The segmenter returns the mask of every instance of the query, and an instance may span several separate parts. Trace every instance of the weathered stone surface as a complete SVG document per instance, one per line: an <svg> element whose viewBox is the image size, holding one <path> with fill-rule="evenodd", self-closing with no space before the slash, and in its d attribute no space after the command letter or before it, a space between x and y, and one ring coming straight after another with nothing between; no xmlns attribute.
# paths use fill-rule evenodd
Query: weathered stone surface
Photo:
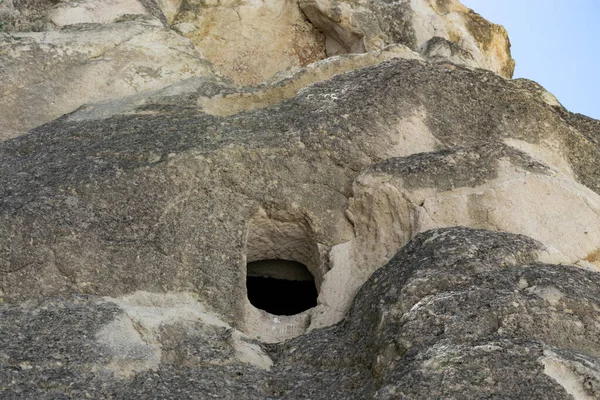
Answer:
<svg viewBox="0 0 600 400"><path fill-rule="evenodd" d="M264 108L280 103L284 100L294 98L299 91L312 84L323 81L345 72L380 63L384 61L396 58L423 60L418 53L414 52L402 45L391 45L380 51L373 51L368 53L334 56L302 68L291 68L284 73L280 73L267 82L245 90L234 89L224 90L219 96L212 93L208 96L201 96L198 101L203 111L212 115L224 116L237 114L241 112Z"/></svg>
<svg viewBox="0 0 600 400"><path fill-rule="evenodd" d="M82 109L2 146L0 174L2 193L2 286L8 300L73 292L118 296L135 291L192 291L204 294L224 320L256 337L271 341L342 320L357 288L415 234L427 228L457 224L531 234L547 245L546 260L594 266L597 252L597 146L564 120L564 111L543 101L540 94L521 82L510 82L491 73L397 58L383 63L341 75L301 90L296 97L278 104L229 116L209 115L198 106L226 93L235 98L231 88L200 84L178 94L165 94L119 110L119 102L105 115L106 108ZM289 319L271 336L272 323L247 303L244 294L244 264L266 254L248 255L254 239L276 238L282 245L290 241L304 243L302 252L270 254L268 258L300 258L315 276L320 292L319 306L307 314ZM550 193L553 204L546 213L533 206L535 200ZM557 223L565 228L564 237L552 232ZM581 210L564 215L573 206ZM466 151L446 150L468 147Z"/></svg>
<svg viewBox="0 0 600 400"><path fill-rule="evenodd" d="M488 22L455 1L431 4L424 0L397 3L371 2L367 3L295 1L225 1L211 2L192 0L114 0L99 2L84 0L55 1L51 0L13 0L1 4L0 15L1 28L10 35L0 37L0 56L3 99L0 107L8 116L0 124L0 140L20 135L84 104L158 89L192 76L205 76L208 72L207 61L223 76L240 85L253 85L279 79L292 71L336 54L386 50L389 45L406 46L433 61L440 60L489 69L508 77L512 75L508 38L501 28ZM137 21L137 26L121 24L127 20ZM46 31L36 35L24 31ZM147 24L146 33L140 32L143 24ZM163 32L160 26L173 28ZM65 25L70 28L54 32ZM191 39L185 41L175 34Z"/></svg>
<svg viewBox="0 0 600 400"><path fill-rule="evenodd" d="M171 15L175 1L171 0L105 0L101 1L85 0L3 0L0 4L0 32L27 32L32 31L37 32L53 30L68 25L86 23L109 23L124 18L131 18L136 15L143 15L157 18L161 23L168 24L167 16Z"/></svg>
<svg viewBox="0 0 600 400"><path fill-rule="evenodd" d="M358 239L357 257L378 253L380 257L370 261L376 266L394 254L414 233L434 228L450 226L467 226L523 234L543 242L549 249L548 260L577 264L599 270L600 264L593 256L597 252L600 235L600 196L586 187L574 181L572 176L545 166L543 157L537 159L539 147L514 140L515 147L530 151L535 158L530 158L512 148L496 144L473 148L420 154L403 158L390 158L369 168L355 181L353 202L349 211L353 217ZM371 204L385 202L404 212L399 219L389 219L385 210L367 214L363 211L373 208ZM546 199L544 207L540 207L540 199ZM380 236L382 231L389 232L389 236ZM566 162L552 165L565 166Z"/></svg>
<svg viewBox="0 0 600 400"><path fill-rule="evenodd" d="M5 18L12 14L15 14L16 12L13 2L13 0L6 0L1 3L0 4L0 17Z"/></svg>
<svg viewBox="0 0 600 400"><path fill-rule="evenodd" d="M0 305L0 388L4 398L164 398L193 399L199 396L232 399L303 398L326 399L427 399L439 397L465 398L595 399L600 395L599 340L597 317L600 307L600 274L572 267L540 264L535 261L541 244L522 236L452 227L419 235L363 286L347 319L338 326L313 332L283 343L265 346L242 335L218 319L209 316L192 295L138 293L118 300L89 296Z"/></svg>
<svg viewBox="0 0 600 400"><path fill-rule="evenodd" d="M54 28L48 18L48 12L61 0L4 0L0 5L0 32L7 31L44 31Z"/></svg>
<svg viewBox="0 0 600 400"><path fill-rule="evenodd" d="M406 0L394 2L379 0L299 0L302 9L312 23L325 33L326 37L328 55L363 52L381 48L388 44L397 43L403 44L431 58L441 58L469 66L488 69L510 78L514 71L514 62L510 54L510 43L506 32L503 27L491 23L455 0Z"/></svg>
<svg viewBox="0 0 600 400"><path fill-rule="evenodd" d="M256 84L271 78L277 73L291 67L304 66L321 59L325 58L324 36L315 29L305 18L300 9L296 0L239 0L213 1L184 0L180 6L180 11L174 19L173 27L189 38L223 75L242 85Z"/></svg>
<svg viewBox="0 0 600 400"><path fill-rule="evenodd" d="M67 1L62 1L55 6L49 14L49 19L55 26L60 27L67 25L86 23L110 23L126 15L148 15L148 12L140 0L105 0L101 1L85 0L69 0Z"/></svg>
<svg viewBox="0 0 600 400"><path fill-rule="evenodd" d="M183 0L157 0L156 5L164 16L168 25L172 24L175 18L179 12Z"/></svg>
<svg viewBox="0 0 600 400"><path fill-rule="evenodd" d="M25 133L33 128L74 110L83 104L159 89L190 77L212 75L212 68L189 41L151 21L126 21L120 23L101 25L77 25L58 31L38 33L14 33L0 37L0 78L2 82L0 102L3 117L0 121L0 141Z"/></svg>
<svg viewBox="0 0 600 400"><path fill-rule="evenodd" d="M506 34L454 1L364 2L301 1L307 16L326 35L328 54L346 52L303 66L288 45L291 25L311 28L294 2L215 2L184 0L141 1L133 16L125 8L66 16L79 23L43 33L11 33L1 38L2 112L1 139L32 132L0 143L0 398L54 398L399 399L464 398L598 399L600 393L599 292L600 244L600 122L566 111L556 98L532 81L505 79L487 68L510 77ZM318 291L317 306L295 315L274 315L255 307L247 297L247 262L288 259L306 265ZM226 71L244 43L251 47L274 36L279 42L263 47L271 56L247 54L260 76L234 69L228 78L260 82L254 86L240 86L218 76L204 56ZM76 1L49 8L37 2L27 22L32 29ZM228 35L221 62L201 49L220 34ZM223 17L238 12L247 32L227 28ZM23 15L23 1L4 7L4 15ZM282 262L267 263L269 276Z"/></svg>

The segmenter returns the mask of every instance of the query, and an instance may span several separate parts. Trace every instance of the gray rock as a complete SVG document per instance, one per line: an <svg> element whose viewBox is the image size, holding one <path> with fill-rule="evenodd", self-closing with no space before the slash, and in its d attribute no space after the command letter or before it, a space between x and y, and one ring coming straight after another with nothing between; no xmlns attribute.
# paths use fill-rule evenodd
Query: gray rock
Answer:
<svg viewBox="0 0 600 400"><path fill-rule="evenodd" d="M297 97L275 106L225 117L207 115L196 107L198 94L176 96L104 119L81 119L76 114L66 116L27 135L1 144L0 182L3 234L0 238L2 278L6 298L25 298L73 291L118 296L134 290L216 290L221 286L242 293L244 244L250 222L262 209L270 219L298 224L311 244L330 247L352 240L354 231L346 214L354 180L363 169L376 161L419 151L419 147L393 142L395 131L414 128L414 113L439 148L500 144L507 136L543 147L545 139L556 138L577 180L598 192L598 147L565 122L563 110L547 105L533 93L495 75L398 59L349 73L306 88ZM210 301L221 304L230 315L231 298L212 297ZM480 182L497 175L493 163ZM516 165L538 164L518 156Z"/></svg>
<svg viewBox="0 0 600 400"><path fill-rule="evenodd" d="M39 32L54 29L48 17L48 13L52 7L59 3L60 0L4 0L0 6L0 32L27 31Z"/></svg>
<svg viewBox="0 0 600 400"><path fill-rule="evenodd" d="M526 396L533 399L597 398L600 393L600 381L597 315L600 304L600 280L597 273L567 266L537 264L534 256L541 245L525 237L489 231L452 228L421 233L398 253L386 266L375 273L360 290L346 321L334 327L318 330L281 344L261 345L274 364L268 371L236 359L231 337L233 330L190 321L183 323L164 322L153 339L121 342L120 353L128 352L130 363L135 361L134 353L140 354L156 340L162 352L160 366L134 375L117 374L114 350L102 340L103 329L124 317L124 312L108 299L85 296L0 305L0 340L2 344L0 382L3 398L160 398L289 399L296 398L339 399L519 398Z"/></svg>
<svg viewBox="0 0 600 400"><path fill-rule="evenodd" d="M7 139L37 125L30 133L0 142L0 399L110 398L377 399L596 399L600 397L600 274L600 199L599 122L567 111L551 94L532 81L506 79L482 67L511 76L507 34L455 1L370 2L356 1L300 1L309 19L326 34L328 53L336 43L348 53L280 72L254 87L239 87L217 76L191 42L161 25L186 20L180 13L212 7L213 3L171 0L141 2L152 17L120 16L118 7L102 15L89 11L101 24L72 24L57 32L3 34L0 57L10 89L2 110L20 109L25 128L12 120L0 136ZM317 288L316 306L294 315L275 315L254 305L246 278L300 280ZM105 91L105 83L128 81L108 68L135 65L140 78L151 61L174 69L134 91ZM67 90L71 81L80 90L96 53L106 58L97 96ZM44 107L60 94L73 102ZM25 3L14 0L9 11L15 16ZM197 65L199 73L183 80L187 67ZM240 5L234 2L214 11L230 13ZM74 66L72 76L60 72L62 66ZM197 12L189 20L200 21L207 13ZM51 12L40 7L41 22ZM59 78L43 80L45 70Z"/></svg>

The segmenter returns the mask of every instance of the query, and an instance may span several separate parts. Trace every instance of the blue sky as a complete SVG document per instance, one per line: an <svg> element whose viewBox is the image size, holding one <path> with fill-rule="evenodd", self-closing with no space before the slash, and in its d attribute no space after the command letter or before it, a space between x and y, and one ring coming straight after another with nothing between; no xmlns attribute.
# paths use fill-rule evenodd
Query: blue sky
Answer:
<svg viewBox="0 0 600 400"><path fill-rule="evenodd" d="M464 5L474 10L490 21L503 25L507 29L512 45L512 54L516 62L515 78L522 77L536 81L556 96L561 103L569 110L600 119L600 0L460 0Z"/></svg>

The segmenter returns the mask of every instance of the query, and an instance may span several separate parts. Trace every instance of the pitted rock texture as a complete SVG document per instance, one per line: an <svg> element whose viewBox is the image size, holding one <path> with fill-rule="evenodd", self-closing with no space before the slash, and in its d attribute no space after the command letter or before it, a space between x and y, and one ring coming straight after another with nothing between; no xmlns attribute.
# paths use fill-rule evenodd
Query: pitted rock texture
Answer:
<svg viewBox="0 0 600 400"><path fill-rule="evenodd" d="M0 399L86 398L373 399L490 398L597 399L600 388L599 298L600 238L600 122L568 111L548 92L531 80L508 80L513 69L506 32L454 1L236 1L148 0L112 2L12 0L0 8L9 33L0 36L1 97L0 148ZM247 262L288 259L303 264L314 278L318 305L296 315L273 315L250 304L246 291Z"/></svg>
<svg viewBox="0 0 600 400"><path fill-rule="evenodd" d="M536 262L536 254L542 245L526 237L488 231L451 228L429 231L416 237L362 287L346 320L335 327L318 330L281 344L263 345L246 337L220 321L208 318L193 297L140 294L119 300L86 296L0 305L0 390L4 399L103 398L194 399L199 397L231 399L407 399L462 398L596 399L600 395L599 330L596 317L600 311L600 274L569 266L547 265Z"/></svg>
<svg viewBox="0 0 600 400"><path fill-rule="evenodd" d="M301 90L293 99L230 116L208 115L199 105L236 94L234 90L217 82L194 81L175 90L130 103L123 101L79 110L1 146L0 185L3 233L0 237L2 283L5 299L18 300L76 292L117 297L137 290L206 292L206 301L227 322L253 336L273 341L341 321L360 285L417 233L432 228L459 225L529 234L545 244L545 260L598 269L598 144L564 118L568 111L546 102L542 92L521 81L510 82L492 73L398 58L340 75ZM274 321L249 305L245 296L245 263L254 240L271 241L284 230L281 243L300 240L308 250L301 252L320 286L319 305L296 319L288 319L271 335ZM536 207L540 198L548 199L547 208ZM241 99L254 96L252 91L241 92ZM261 223L275 228L255 230ZM582 130L595 126L582 123ZM284 259L293 253L280 252Z"/></svg>
<svg viewBox="0 0 600 400"><path fill-rule="evenodd" d="M54 29L48 18L48 14L51 10L61 0L4 0L0 5L0 32L7 31L34 31L39 32Z"/></svg>

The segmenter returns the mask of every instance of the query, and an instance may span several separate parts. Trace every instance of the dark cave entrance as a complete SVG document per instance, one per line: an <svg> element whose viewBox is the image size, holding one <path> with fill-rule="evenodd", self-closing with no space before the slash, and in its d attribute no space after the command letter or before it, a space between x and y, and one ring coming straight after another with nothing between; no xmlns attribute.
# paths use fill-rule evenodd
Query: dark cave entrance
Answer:
<svg viewBox="0 0 600 400"><path fill-rule="evenodd" d="M247 263L247 278L246 282L248 298L253 306L275 315L295 315L316 306L318 294L313 276L305 265L295 261L281 260L262 260Z"/></svg>

